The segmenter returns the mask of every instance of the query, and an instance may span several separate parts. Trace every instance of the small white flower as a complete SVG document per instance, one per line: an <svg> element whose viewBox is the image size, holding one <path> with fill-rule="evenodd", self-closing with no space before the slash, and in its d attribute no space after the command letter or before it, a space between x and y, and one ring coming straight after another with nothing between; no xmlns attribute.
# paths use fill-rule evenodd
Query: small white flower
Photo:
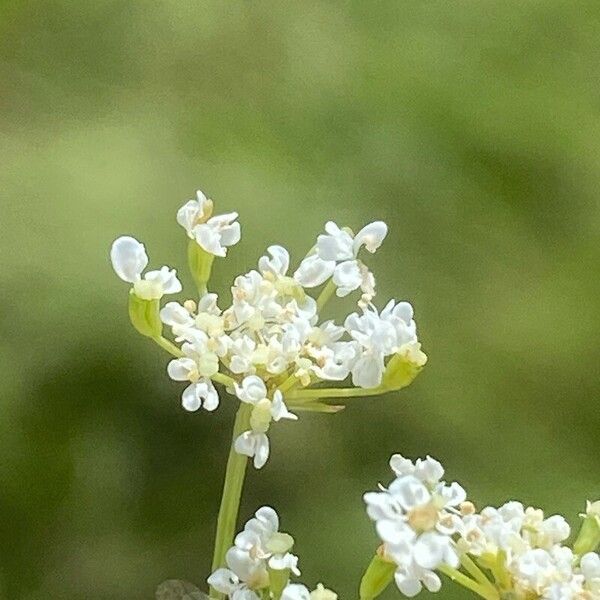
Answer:
<svg viewBox="0 0 600 600"><path fill-rule="evenodd" d="M187 381L191 384L185 389L182 395L182 406L189 411L194 411L202 407L209 412L218 408L219 400L218 394L210 378L219 371L219 358L215 350L214 342L202 331L190 328L182 331L188 341L182 345L183 357L174 359L168 364L167 371L171 379L175 381ZM180 312L175 307L171 307L168 317Z"/></svg>
<svg viewBox="0 0 600 600"><path fill-rule="evenodd" d="M437 591L441 584L439 578L433 571L444 564L456 568L459 564L458 551L453 536L459 531L461 524L458 508L466 499L466 493L458 483L447 484L441 480L445 471L440 463L430 457L413 462L398 454L390 458L390 464L397 477L387 489L383 488L381 492L371 492L364 495L368 515L375 522L377 533L385 545L385 552L397 565L395 576L397 585L404 595L413 596L419 593L424 586L431 591Z"/></svg>
<svg viewBox="0 0 600 600"><path fill-rule="evenodd" d="M310 593L310 600L338 600L338 595L330 589L325 588L323 584L319 583L317 586L317 588Z"/></svg>
<svg viewBox="0 0 600 600"><path fill-rule="evenodd" d="M399 566L395 572L395 581L397 586L401 593L408 597L413 597L419 594L422 590L424 586L429 592L438 592L441 588L441 581L438 575L433 571L420 567L414 562L406 566Z"/></svg>
<svg viewBox="0 0 600 600"><path fill-rule="evenodd" d="M280 597L281 600L311 600L311 594L305 586L301 584L288 584L284 589Z"/></svg>
<svg viewBox="0 0 600 600"><path fill-rule="evenodd" d="M333 275L336 265L336 261L326 261L321 258L315 253L309 255L303 260L294 274L294 278L304 287L310 288L319 286L329 279Z"/></svg>
<svg viewBox="0 0 600 600"><path fill-rule="evenodd" d="M289 412L284 402L282 393L276 389L272 400L267 398L267 391L264 381L257 376L252 375L244 378L241 385L236 385L236 395L243 402L253 405L250 421L251 430L246 431L239 435L234 444L235 451L241 454L253 458L255 468L259 469L263 467L269 457L269 441L266 434L272 421L278 421L282 419L296 420L297 416Z"/></svg>
<svg viewBox="0 0 600 600"><path fill-rule="evenodd" d="M268 273L275 277L282 277L286 275L289 267L290 259L288 251L280 245L274 245L267 248L267 251L270 256L264 256L260 258L258 264L260 272L264 275Z"/></svg>
<svg viewBox="0 0 600 600"><path fill-rule="evenodd" d="M297 565L299 558L289 552L295 542L289 534L279 532L279 518L275 510L266 505L257 510L254 516L245 525L244 530L236 535L234 545L226 553L227 569L218 569L207 579L210 585L233 600L257 597L255 593L269 586L269 570L289 570L296 575L300 575ZM292 595L295 591L293 587L287 593Z"/></svg>
<svg viewBox="0 0 600 600"><path fill-rule="evenodd" d="M180 292L182 287L176 275L176 270L164 266L159 270L146 272L142 279L142 274L148 263L148 258L144 245L132 237L122 236L114 241L110 253L112 265L117 275L124 281L133 284L134 293L140 298L146 300L158 300L165 294L171 294Z"/></svg>
<svg viewBox="0 0 600 600"><path fill-rule="evenodd" d="M240 225L236 220L239 215L235 212L211 217L213 206L212 201L207 199L201 191L197 191L197 200L190 200L180 208L177 214L177 221L186 231L189 237L197 242L206 252L222 257L226 256L227 248L239 242L241 235Z"/></svg>
<svg viewBox="0 0 600 600"><path fill-rule="evenodd" d="M340 298L361 287L364 296L363 301L366 305L374 295L374 277L362 262L358 260L359 251L364 246L369 252L373 253L379 248L387 233L387 226L381 221L374 222L364 227L353 237L349 231L341 228L331 220L325 226L326 233L318 236L316 254L308 257L304 260L297 272L296 277L307 287L313 287L309 284L318 285L326 280L330 275L337 288L336 293Z"/></svg>
<svg viewBox="0 0 600 600"><path fill-rule="evenodd" d="M589 552L582 556L580 563L581 572L584 578L584 584L586 589L592 594L596 594L599 599L600 597L600 556L595 552Z"/></svg>
<svg viewBox="0 0 600 600"><path fill-rule="evenodd" d="M363 308L362 314L352 313L346 318L344 326L350 334L362 347L356 360L351 367L353 384L360 387L375 387L381 384L385 367L385 359L390 356L402 350L406 350L417 342L416 329L410 304L406 302L401 302L397 304L392 299L380 314L374 306Z"/></svg>
<svg viewBox="0 0 600 600"><path fill-rule="evenodd" d="M270 450L268 438L266 434L248 430L244 432L237 437L234 444L235 451L239 454L253 458L254 468L259 469L265 465L268 459Z"/></svg>

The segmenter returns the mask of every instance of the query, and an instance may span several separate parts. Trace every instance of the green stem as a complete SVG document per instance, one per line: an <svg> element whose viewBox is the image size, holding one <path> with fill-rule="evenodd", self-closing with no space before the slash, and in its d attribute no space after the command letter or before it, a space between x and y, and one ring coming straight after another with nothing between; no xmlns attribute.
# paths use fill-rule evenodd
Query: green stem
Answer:
<svg viewBox="0 0 600 600"><path fill-rule="evenodd" d="M179 348L169 340L162 336L158 336L152 338L159 346L174 356L178 358L182 357L184 355L180 348Z"/></svg>
<svg viewBox="0 0 600 600"><path fill-rule="evenodd" d="M439 567L439 570L446 575L452 580L477 594L481 597L487 600L499 600L499 593L494 589L488 588L475 581L459 571L445 564L444 564Z"/></svg>
<svg viewBox="0 0 600 600"><path fill-rule="evenodd" d="M214 381L220 383L233 390L235 389L235 381L233 378L221 373L217 373L211 376L211 378Z"/></svg>
<svg viewBox="0 0 600 600"><path fill-rule="evenodd" d="M491 589L495 589L491 582L481 570L477 564L466 554L462 554L460 558L461 565L469 572L471 576L475 578L480 584L487 587Z"/></svg>
<svg viewBox="0 0 600 600"><path fill-rule="evenodd" d="M212 571L225 565L225 557L227 550L231 547L234 537L245 474L248 458L237 453L234 448L235 440L241 433L249 428L249 424L252 404L240 403L236 416L233 431L232 441L228 459L220 508L218 516L212 567ZM210 593L210 598L220 598L222 594L211 588Z"/></svg>
<svg viewBox="0 0 600 600"><path fill-rule="evenodd" d="M303 399L326 398L361 397L382 394L389 390L382 386L372 388L320 388L291 390L285 397L289 399Z"/></svg>
<svg viewBox="0 0 600 600"><path fill-rule="evenodd" d="M277 385L277 389L283 393L283 392L287 392L289 390L296 384L297 380L296 376L293 374L286 379L278 386Z"/></svg>
<svg viewBox="0 0 600 600"><path fill-rule="evenodd" d="M317 312L320 312L325 305L329 300L335 292L337 288L332 279L331 278L321 292L317 299Z"/></svg>

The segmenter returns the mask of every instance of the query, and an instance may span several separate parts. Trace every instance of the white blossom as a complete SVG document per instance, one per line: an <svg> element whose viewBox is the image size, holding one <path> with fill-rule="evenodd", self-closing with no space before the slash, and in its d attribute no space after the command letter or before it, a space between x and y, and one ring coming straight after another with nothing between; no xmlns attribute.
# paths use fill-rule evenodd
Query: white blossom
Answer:
<svg viewBox="0 0 600 600"><path fill-rule="evenodd" d="M387 226L382 221L376 221L365 226L354 237L349 230L340 228L335 222L329 221L325 226L326 233L318 236L316 247L316 251L305 258L296 272L295 277L304 287L314 287L324 283L330 276L337 289L336 293L339 297L343 297L360 287L363 294L362 302L367 305L375 295L375 281L373 275L363 263L358 259L360 248L364 247L373 254L380 246L387 234Z"/></svg>
<svg viewBox="0 0 600 600"><path fill-rule="evenodd" d="M259 469L263 467L269 457L269 441L266 434L272 421L278 421L282 419L289 419L294 420L298 418L288 410L284 402L282 393L278 390L274 392L272 400L267 397L267 390L265 384L258 376L246 376L241 385L236 385L236 395L240 400L253 406L250 418L251 429L241 433L235 441L234 446L237 453L253 458L255 468Z"/></svg>
<svg viewBox="0 0 600 600"><path fill-rule="evenodd" d="M405 301L397 304L392 299L379 315L376 307L364 308L361 314L353 313L346 318L344 325L348 332L360 345L360 352L351 366L353 385L366 388L380 386L385 368L385 362L386 358L400 351L409 345L417 343L416 325L413 319L413 313L411 305Z"/></svg>
<svg viewBox="0 0 600 600"><path fill-rule="evenodd" d="M134 293L143 300L158 300L165 294L171 294L180 292L182 287L175 270L165 266L158 270L150 271L141 276L148 264L148 258L144 245L132 237L122 236L115 240L112 245L110 254L112 265L116 273L123 281L133 284Z"/></svg>
<svg viewBox="0 0 600 600"><path fill-rule="evenodd" d="M210 378L219 371L219 357L209 337L202 331L190 329L186 331L188 341L182 345L183 357L172 360L168 365L167 370L170 377L176 381L187 381L191 384L185 389L182 395L182 406L189 411L194 411L202 407L209 412L218 408L219 400L218 394Z"/></svg>
<svg viewBox="0 0 600 600"><path fill-rule="evenodd" d="M281 596L281 600L311 600L311 595L308 589L305 585L299 584L288 584L284 589Z"/></svg>
<svg viewBox="0 0 600 600"><path fill-rule="evenodd" d="M279 517L274 509L266 505L257 510L255 514L245 525L243 530L236 535L233 546L226 553L227 568L217 569L208 579L208 584L231 598L254 598L257 592L269 586L269 570L286 570L298 576L300 572L297 566L298 558L290 552L294 541L290 535L279 531ZM292 587L288 592L290 598L298 598L299 589ZM307 590L305 598L310 598Z"/></svg>
<svg viewBox="0 0 600 600"><path fill-rule="evenodd" d="M241 235L240 224L236 221L238 214L234 212L222 215L212 216L213 204L201 191L196 191L196 200L190 200L181 207L177 214L177 221L186 231L189 237L194 240L207 252L216 256L224 257L227 253L227 248L239 242Z"/></svg>
<svg viewBox="0 0 600 600"><path fill-rule="evenodd" d="M377 533L384 543L386 553L397 565L395 577L398 587L405 595L413 596L420 592L424 584L430 591L437 591L440 586L440 579L433 571L443 564L456 568L460 562L455 542L452 537L458 530L460 522L458 507L467 498L464 489L457 483L447 484L441 480L444 471L440 463L430 457L413 462L399 455L393 455L390 464L397 477L390 485L379 492L371 492L364 495L369 517L375 521Z"/></svg>

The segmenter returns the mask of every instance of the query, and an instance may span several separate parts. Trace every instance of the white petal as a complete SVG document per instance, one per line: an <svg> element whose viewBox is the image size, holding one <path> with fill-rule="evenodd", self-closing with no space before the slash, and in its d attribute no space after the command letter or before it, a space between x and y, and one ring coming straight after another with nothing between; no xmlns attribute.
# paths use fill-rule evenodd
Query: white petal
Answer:
<svg viewBox="0 0 600 600"><path fill-rule="evenodd" d="M243 455L250 457L254 456L256 445L256 437L252 431L245 431L237 437L234 444L234 448L237 453Z"/></svg>
<svg viewBox="0 0 600 600"><path fill-rule="evenodd" d="M257 376L252 375L244 378L242 382L241 386L236 384L236 394L241 401L254 404L267 397L267 392L265 384L262 379Z"/></svg>
<svg viewBox="0 0 600 600"><path fill-rule="evenodd" d="M352 370L352 381L354 385L358 387L369 388L376 387L381 383L384 367L383 358L378 354L365 354L358 359Z"/></svg>
<svg viewBox="0 0 600 600"><path fill-rule="evenodd" d="M196 241L206 252L222 257L226 256L226 250L221 244L221 237L218 231L206 223L195 226L193 230L194 237Z"/></svg>
<svg viewBox="0 0 600 600"><path fill-rule="evenodd" d="M237 244L241 238L241 228L239 222L235 222L230 225L223 227L220 232L221 236L221 245L228 247Z"/></svg>
<svg viewBox="0 0 600 600"><path fill-rule="evenodd" d="M383 541L393 545L401 543L404 540L410 539L414 537L414 533L410 527L403 522L397 520L381 519L376 522L376 529L379 536Z"/></svg>
<svg viewBox="0 0 600 600"><path fill-rule="evenodd" d="M186 230L189 235L191 232L198 219L203 216L203 205L195 200L190 200L178 209L176 219L178 224L182 226ZM206 198L202 195L202 196L206 202ZM201 195L201 192L197 193Z"/></svg>
<svg viewBox="0 0 600 600"><path fill-rule="evenodd" d="M134 238L127 236L123 236L113 242L110 255L113 268L118 276L123 280L130 283L134 283L139 280L141 275L148 263L148 257L146 253L144 245L139 242Z"/></svg>
<svg viewBox="0 0 600 600"><path fill-rule="evenodd" d="M176 381L188 381L189 379L190 373L197 370L197 366L194 360L185 357L183 358L175 359L170 361L167 367L167 371L170 378Z"/></svg>
<svg viewBox="0 0 600 600"><path fill-rule="evenodd" d="M301 573L297 566L299 558L289 552L283 555L275 555L270 558L268 562L269 567L274 570L283 570L288 569L297 576L301 576Z"/></svg>
<svg viewBox="0 0 600 600"><path fill-rule="evenodd" d="M427 570L422 573L421 579L426 588L431 592L438 592L441 588L441 581L439 577L435 572Z"/></svg>
<svg viewBox="0 0 600 600"><path fill-rule="evenodd" d="M207 583L216 590L227 595L231 595L239 584L239 579L235 573L228 569L223 568L219 568L211 574L207 580Z"/></svg>
<svg viewBox="0 0 600 600"><path fill-rule="evenodd" d="M332 279L338 289L336 293L340 298L359 288L362 282L362 275L357 260L348 260L337 265L334 271Z"/></svg>
<svg viewBox="0 0 600 600"><path fill-rule="evenodd" d="M428 503L431 499L431 495L426 486L418 479L411 475L406 475L398 478L391 483L388 489L393 496L402 506L406 510L410 510Z"/></svg>
<svg viewBox="0 0 600 600"><path fill-rule="evenodd" d="M414 547L414 558L418 565L426 569L437 569L444 561L447 546L450 539L435 532L426 532L419 537Z"/></svg>
<svg viewBox="0 0 600 600"><path fill-rule="evenodd" d="M326 234L319 235L317 239L317 252L320 258L327 261L337 261L351 259L353 256L353 241L352 237L348 232L341 229L333 222L329 221L325 226Z"/></svg>
<svg viewBox="0 0 600 600"><path fill-rule="evenodd" d="M219 403L219 398L218 393L211 380L210 379L206 379L197 385L201 386L201 394L204 400L203 405L204 409L210 412L214 410L218 407Z"/></svg>
<svg viewBox="0 0 600 600"><path fill-rule="evenodd" d="M403 320L406 324L410 324L414 317L414 310L412 306L409 302L402 301L395 306L393 310L393 315Z"/></svg>
<svg viewBox="0 0 600 600"><path fill-rule="evenodd" d="M279 528L279 517L276 511L272 507L268 506L264 506L255 511L255 516L261 523L263 527L266 527L268 531L273 532L277 532Z"/></svg>
<svg viewBox="0 0 600 600"><path fill-rule="evenodd" d="M298 416L290 412L287 408L286 404L284 403L282 394L278 389L274 395L272 403L271 414L274 421L278 421L284 419L297 420Z"/></svg>
<svg viewBox="0 0 600 600"><path fill-rule="evenodd" d="M394 454L390 459L389 463L391 468L397 476L409 475L414 473L415 467L411 460L404 457L400 454Z"/></svg>
<svg viewBox="0 0 600 600"><path fill-rule="evenodd" d="M441 488L440 493L446 502L446 506L450 506L453 507L457 506L466 500L466 492L462 486L456 482L453 482L449 485Z"/></svg>
<svg viewBox="0 0 600 600"><path fill-rule="evenodd" d="M266 572L261 560L257 558L252 557L249 552L242 550L234 545L226 552L226 565L243 581L247 581L251 578L258 572L262 571Z"/></svg>
<svg viewBox="0 0 600 600"><path fill-rule="evenodd" d="M208 411L213 411L219 406L219 398L216 390L210 379L204 379L189 386L184 391L182 395L182 404L185 409L189 411L197 411L201 406Z"/></svg>
<svg viewBox="0 0 600 600"><path fill-rule="evenodd" d="M244 587L245 588L240 588L234 591L232 597L231 595L231 600L261 600L257 593L249 589Z"/></svg>
<svg viewBox="0 0 600 600"><path fill-rule="evenodd" d="M335 261L326 261L322 259L316 254L312 254L303 260L294 274L294 279L304 287L310 288L319 286L332 276L336 265Z"/></svg>
<svg viewBox="0 0 600 600"><path fill-rule="evenodd" d="M266 463L268 459L269 455L269 441L267 435L263 434L256 434L256 444L254 458L254 465L256 469L262 468Z"/></svg>
<svg viewBox="0 0 600 600"><path fill-rule="evenodd" d="M160 311L160 317L162 322L170 327L177 326L193 326L194 321L189 312L178 302L168 302Z"/></svg>
<svg viewBox="0 0 600 600"><path fill-rule="evenodd" d="M376 221L365 226L358 232L354 239L353 246L355 256L363 245L369 252L374 253L381 245L387 234L387 225L381 221Z"/></svg>
<svg viewBox="0 0 600 600"><path fill-rule="evenodd" d="M161 285L163 293L168 294L177 293L182 290L182 286L177 277L177 273L175 269L171 269L167 266L163 266L160 270L152 271L146 273L144 279L153 282L158 283Z"/></svg>
<svg viewBox="0 0 600 600"><path fill-rule="evenodd" d="M600 556L595 552L589 552L582 556L580 563L582 572L587 580L596 579L600 579Z"/></svg>
<svg viewBox="0 0 600 600"><path fill-rule="evenodd" d="M202 398L199 393L198 384L190 384L184 391L182 395L182 405L185 410L192 412L197 411L202 405Z"/></svg>
<svg viewBox="0 0 600 600"><path fill-rule="evenodd" d="M280 597L280 600L310 600L310 594L308 590L304 585L300 584L288 584L284 589Z"/></svg>
<svg viewBox="0 0 600 600"><path fill-rule="evenodd" d="M420 479L431 484L437 483L444 475L444 468L438 461L429 456L424 459L420 459L416 461L415 470L415 475ZM461 503L464 500L460 500Z"/></svg>
<svg viewBox="0 0 600 600"><path fill-rule="evenodd" d="M420 580L416 578L408 576L398 569L395 574L395 578L396 584L398 588L402 594L408 597L413 597L417 595L421 592L422 588Z"/></svg>
<svg viewBox="0 0 600 600"><path fill-rule="evenodd" d="M282 276L286 275L289 265L289 252L283 247L278 245L274 245L267 248L267 251L272 257L264 256L259 259L259 270L264 274L268 272L277 275Z"/></svg>

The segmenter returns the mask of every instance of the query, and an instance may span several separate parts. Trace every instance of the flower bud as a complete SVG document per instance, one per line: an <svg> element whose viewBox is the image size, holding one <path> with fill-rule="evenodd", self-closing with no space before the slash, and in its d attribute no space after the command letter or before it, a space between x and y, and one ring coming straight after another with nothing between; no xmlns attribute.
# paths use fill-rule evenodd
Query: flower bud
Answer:
<svg viewBox="0 0 600 600"><path fill-rule="evenodd" d="M324 587L323 584L319 583L316 589L310 592L310 600L338 600L338 595L334 592Z"/></svg>
<svg viewBox="0 0 600 600"><path fill-rule="evenodd" d="M389 361L383 376L382 387L390 391L399 390L409 385L417 376L427 361L427 356L421 349L421 345L418 343L404 344L399 350Z"/></svg>
<svg viewBox="0 0 600 600"><path fill-rule="evenodd" d="M360 600L372 600L379 596L387 587L392 582L396 566L395 564L386 558L382 546L377 552L368 567L361 581L360 588Z"/></svg>
<svg viewBox="0 0 600 600"><path fill-rule="evenodd" d="M197 243L192 239L188 245L188 261L190 270L193 278L199 291L201 296L206 292L207 286L210 276L215 255L210 253L205 250Z"/></svg>
<svg viewBox="0 0 600 600"><path fill-rule="evenodd" d="M581 556L589 552L594 552L600 545L600 501L594 502L587 502L585 514L580 515L584 519L578 536L573 547L575 554Z"/></svg>
<svg viewBox="0 0 600 600"><path fill-rule="evenodd" d="M153 299L148 300L140 297L136 294L133 288L129 295L129 315L131 322L137 331L143 335L148 337L155 338L161 336L162 332L162 324L159 314L159 299Z"/></svg>

